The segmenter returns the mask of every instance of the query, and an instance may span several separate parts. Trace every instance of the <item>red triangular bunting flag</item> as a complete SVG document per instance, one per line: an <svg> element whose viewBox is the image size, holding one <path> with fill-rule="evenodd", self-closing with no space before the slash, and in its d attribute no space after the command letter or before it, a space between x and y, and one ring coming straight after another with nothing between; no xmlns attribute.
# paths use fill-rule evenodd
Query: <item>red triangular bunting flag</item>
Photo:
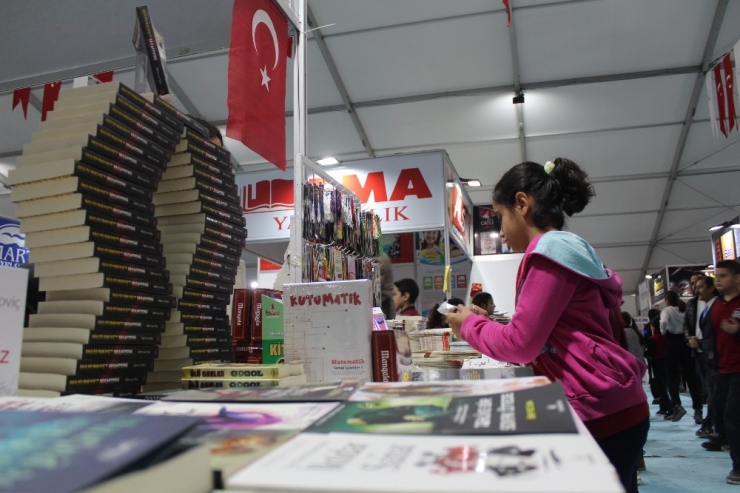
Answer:
<svg viewBox="0 0 740 493"><path fill-rule="evenodd" d="M723 64L725 80L725 90L727 105L727 116L729 124L728 127L728 133L732 131L736 126L737 122L736 123L737 118L734 101L734 76L731 58L731 54L727 53L723 59Z"/></svg>
<svg viewBox="0 0 740 493"><path fill-rule="evenodd" d="M44 89L42 101L42 114L41 121L45 121L48 112L53 110L56 101L57 101L61 87L61 81L56 82L48 83L44 85Z"/></svg>
<svg viewBox="0 0 740 493"><path fill-rule="evenodd" d="M96 81L96 83L104 83L111 82L113 78L114 72L112 71L108 71L104 72L98 73L93 76Z"/></svg>
<svg viewBox="0 0 740 493"><path fill-rule="evenodd" d="M511 27L511 11L510 0L502 0L503 3L506 9L507 15L507 27Z"/></svg>
<svg viewBox="0 0 740 493"><path fill-rule="evenodd" d="M716 64L713 69L717 100L720 130L723 135L728 136L728 132L726 124L726 111L724 81L721 70L721 64Z"/></svg>
<svg viewBox="0 0 740 493"><path fill-rule="evenodd" d="M25 120L27 117L27 113L31 90L30 86L25 88L15 89L13 94L12 109L14 110L19 103L21 104Z"/></svg>
<svg viewBox="0 0 740 493"><path fill-rule="evenodd" d="M272 0L234 0L228 73L228 104L227 136L239 141L282 170L286 169L286 135L285 104L288 37L288 22Z"/></svg>

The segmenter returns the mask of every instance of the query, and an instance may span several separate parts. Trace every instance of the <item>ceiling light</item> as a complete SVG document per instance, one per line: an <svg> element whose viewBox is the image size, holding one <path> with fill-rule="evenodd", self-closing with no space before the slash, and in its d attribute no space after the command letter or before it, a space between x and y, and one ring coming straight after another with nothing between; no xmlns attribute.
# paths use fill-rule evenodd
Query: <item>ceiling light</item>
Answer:
<svg viewBox="0 0 740 493"><path fill-rule="evenodd" d="M325 166L335 165L339 164L339 162L336 158L332 157L326 157L324 158L320 159L316 162L320 165Z"/></svg>
<svg viewBox="0 0 740 493"><path fill-rule="evenodd" d="M716 231L721 229L724 227L721 225L715 225L717 226L713 226L710 228L709 229L710 232Z"/></svg>
<svg viewBox="0 0 740 493"><path fill-rule="evenodd" d="M252 289L256 289L259 285L257 281L252 281L250 285L250 286Z"/></svg>
<svg viewBox="0 0 740 493"><path fill-rule="evenodd" d="M461 179L461 182L465 185L471 187L480 187L482 182L478 179Z"/></svg>
<svg viewBox="0 0 740 493"><path fill-rule="evenodd" d="M496 238L499 237L499 234L494 232L495 233L490 233L490 235L488 235L492 238Z"/></svg>
<svg viewBox="0 0 740 493"><path fill-rule="evenodd" d="M652 279L652 275L645 275L645 279Z"/></svg>
<svg viewBox="0 0 740 493"><path fill-rule="evenodd" d="M523 93L519 93L512 99L513 104L524 104L525 101Z"/></svg>
<svg viewBox="0 0 740 493"><path fill-rule="evenodd" d="M449 188L453 188L455 186L453 182L449 181L447 182L446 183L446 187Z"/></svg>

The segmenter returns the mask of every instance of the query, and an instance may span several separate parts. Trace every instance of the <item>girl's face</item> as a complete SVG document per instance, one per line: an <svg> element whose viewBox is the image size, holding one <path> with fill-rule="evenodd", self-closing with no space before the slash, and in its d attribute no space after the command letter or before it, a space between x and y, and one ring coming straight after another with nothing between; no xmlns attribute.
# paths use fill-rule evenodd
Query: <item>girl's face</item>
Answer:
<svg viewBox="0 0 740 493"><path fill-rule="evenodd" d="M530 241L527 224L525 220L526 211L521 209L516 205L512 208L493 203L494 212L501 221L501 227L500 236L506 240L511 249L515 252L525 252Z"/></svg>
<svg viewBox="0 0 740 493"><path fill-rule="evenodd" d="M424 239L425 245L426 247L430 247L436 245L438 241L439 237L439 232L437 231L431 230L433 231L425 231L424 234Z"/></svg>

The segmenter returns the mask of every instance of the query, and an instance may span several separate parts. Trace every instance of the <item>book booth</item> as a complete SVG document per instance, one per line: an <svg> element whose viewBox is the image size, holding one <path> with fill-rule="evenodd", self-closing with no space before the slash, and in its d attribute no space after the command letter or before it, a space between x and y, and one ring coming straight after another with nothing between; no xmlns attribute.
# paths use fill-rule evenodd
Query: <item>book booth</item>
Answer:
<svg viewBox="0 0 740 493"><path fill-rule="evenodd" d="M0 446L19 453L0 455L0 491L85 491L96 493L173 491L203 493L219 488L241 491L550 492L617 493L623 491L611 465L569 405L561 385L541 377L507 378L521 376L511 369L465 369L452 375L437 371L428 381L382 383L374 375L371 332L404 333L403 329L383 330L372 309L379 304L379 277L373 261L383 254L381 234L437 232L436 245L425 245L421 288L432 300L470 290L470 280L491 275L482 268L469 270L473 260L472 201L445 151L432 151L347 162L327 170L306 157L306 1L274 0L296 33L294 63L294 166L291 172L232 173L229 152L207 142L205 131L161 97L144 98L122 84L66 91L9 178L21 223L46 300L24 331L21 355L9 374L0 373ZM265 348L282 345L274 365L238 366L232 360L246 330L227 318L241 308L236 293L230 301L241 247L288 268L281 309L266 292L253 305L261 327L243 345L263 344L260 362L265 363ZM133 111L162 122L154 154L128 163L138 171L127 175L133 184L90 170L90 166L119 178L128 171L114 164L121 139L116 118L125 120ZM66 178L71 196L60 212L56 197L40 181ZM127 258L118 242L131 241L142 255L136 266L120 267L116 255ZM168 390L181 380L191 391L156 393L153 405L139 396L140 391ZM126 311L126 330L115 330L118 310ZM82 125L81 136L65 137L65 126ZM132 224L106 219L111 210L127 216ZM47 165L62 143L64 151L53 170ZM136 270L145 280L102 269ZM111 206L104 201L122 200L136 211ZM18 330L14 330L11 348L18 354ZM119 192L107 194L101 184L108 183ZM140 36L152 35L144 21ZM198 368L194 362L220 362ZM399 372L384 366L381 375ZM135 402L114 397L139 397Z"/></svg>

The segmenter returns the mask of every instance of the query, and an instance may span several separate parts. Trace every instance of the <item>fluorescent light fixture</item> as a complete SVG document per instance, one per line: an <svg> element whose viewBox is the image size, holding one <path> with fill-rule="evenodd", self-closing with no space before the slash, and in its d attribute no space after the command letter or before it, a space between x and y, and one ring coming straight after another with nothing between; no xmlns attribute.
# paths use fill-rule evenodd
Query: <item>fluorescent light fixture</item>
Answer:
<svg viewBox="0 0 740 493"><path fill-rule="evenodd" d="M734 224L730 226L730 228L735 229L740 229L740 224Z"/></svg>
<svg viewBox="0 0 740 493"><path fill-rule="evenodd" d="M454 183L450 181L449 180L446 184L447 189L448 188L452 188L454 187Z"/></svg>
<svg viewBox="0 0 740 493"><path fill-rule="evenodd" d="M259 285L257 281L252 281L250 285L250 286L252 289L256 289Z"/></svg>
<svg viewBox="0 0 740 493"><path fill-rule="evenodd" d="M470 187L479 187L482 185L481 184L480 180L476 179L472 179L467 181L464 184Z"/></svg>
<svg viewBox="0 0 740 493"><path fill-rule="evenodd" d="M652 275L645 275L645 279L652 279Z"/></svg>
<svg viewBox="0 0 740 493"><path fill-rule="evenodd" d="M721 225L715 225L717 226L713 226L710 228L709 229L710 232L716 231L722 229L723 226Z"/></svg>
<svg viewBox="0 0 740 493"><path fill-rule="evenodd" d="M499 237L499 234L494 232L495 233L490 233L490 235L488 235L492 238L496 238Z"/></svg>
<svg viewBox="0 0 740 493"><path fill-rule="evenodd" d="M339 164L339 162L336 158L332 157L327 157L317 160L318 165L326 166L335 165Z"/></svg>

